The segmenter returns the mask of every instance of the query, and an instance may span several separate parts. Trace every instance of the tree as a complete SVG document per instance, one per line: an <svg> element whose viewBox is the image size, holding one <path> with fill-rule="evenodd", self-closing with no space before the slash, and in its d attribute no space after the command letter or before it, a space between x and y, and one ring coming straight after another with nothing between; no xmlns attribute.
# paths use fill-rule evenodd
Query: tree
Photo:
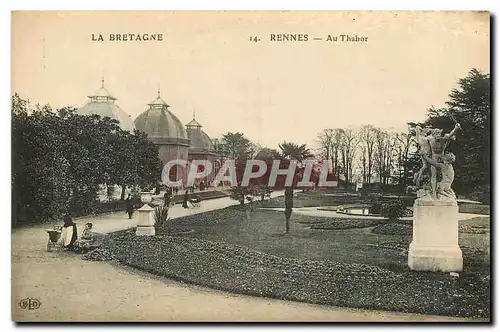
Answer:
<svg viewBox="0 0 500 332"><path fill-rule="evenodd" d="M275 149L264 147L259 151L255 157L255 159L260 160L261 160L272 163L273 160L282 158L280 152Z"/></svg>
<svg viewBox="0 0 500 332"><path fill-rule="evenodd" d="M338 178L340 174L340 170L339 159L341 151L342 139L342 129L336 128L334 129L325 129L318 134L316 141L319 146L319 152L320 156L326 160L331 160L332 168L332 172L335 177Z"/></svg>
<svg viewBox="0 0 500 332"><path fill-rule="evenodd" d="M375 148L374 150L375 142L375 133L376 129L371 125L366 125L361 128L359 135L360 149L361 154L360 158L362 174L362 180L364 184L370 184L371 182L373 171L374 162L374 158Z"/></svg>
<svg viewBox="0 0 500 332"><path fill-rule="evenodd" d="M281 156L280 152L275 149L272 149L265 147L259 151L255 157L256 160L261 160L265 162L267 167L266 171L263 175L256 179L252 179L256 189L257 195L260 196L262 202L264 200L266 195L271 194L272 190L269 186L269 178L273 163L274 160L280 160Z"/></svg>
<svg viewBox="0 0 500 332"><path fill-rule="evenodd" d="M400 185L401 191L405 190L406 186L411 185L412 181L412 176L411 176L413 168L411 154L411 149L415 144L413 139L411 135L404 133L396 133L394 136L394 143L396 158L397 172L394 177Z"/></svg>
<svg viewBox="0 0 500 332"><path fill-rule="evenodd" d="M284 141L284 142L278 145L281 151L281 156L290 160L295 160L301 162L314 156L307 147L306 144L298 145L299 144Z"/></svg>
<svg viewBox="0 0 500 332"><path fill-rule="evenodd" d="M320 156L324 159L329 160L331 159L334 141L334 130L332 129L324 129L324 130L320 132L317 136L316 141L319 147L318 151Z"/></svg>
<svg viewBox="0 0 500 332"><path fill-rule="evenodd" d="M375 152L374 156L375 162L375 169L378 174L379 178L379 182L383 185L387 185L391 176L391 170L393 163L393 154L394 140L391 133L386 130L380 129L376 129L374 137L375 141L374 148L375 146Z"/></svg>
<svg viewBox="0 0 500 332"><path fill-rule="evenodd" d="M231 199L239 201L241 207L245 204L245 199L248 197L255 196L256 194L256 188L249 186L243 186L239 185L229 189L230 191L230 197Z"/></svg>
<svg viewBox="0 0 500 332"><path fill-rule="evenodd" d="M148 139L147 134L134 129L134 134L126 137L131 141L130 147L134 149L133 157L134 166L128 168L128 173L123 181L128 185L138 185L141 187L146 187L149 185L157 183L161 179L162 163L159 158L158 147Z"/></svg>
<svg viewBox="0 0 500 332"><path fill-rule="evenodd" d="M237 132L235 133L229 132L224 134L222 138L219 143L219 149L223 151L225 156L235 160L246 160L251 158L253 153L252 144L244 135L243 133Z"/></svg>
<svg viewBox="0 0 500 332"><path fill-rule="evenodd" d="M282 160L280 164L284 164L287 168L292 160L299 162L306 160L313 157L313 155L307 147L306 144L299 145L295 143L287 142L286 141L278 145L281 151ZM285 217L286 221L285 226L285 233L288 234L290 229L290 219L293 208L293 199L294 189L299 179L299 174L300 170L296 171L291 186L285 186Z"/></svg>
<svg viewBox="0 0 500 332"><path fill-rule="evenodd" d="M347 128L349 129L342 129L340 132L340 140L341 164L342 172L344 176L347 187L348 187L351 180L352 180L354 168L353 164L359 141L357 137L356 133L353 129Z"/></svg>
<svg viewBox="0 0 500 332"><path fill-rule="evenodd" d="M101 118L96 115L83 116L77 114L74 108L65 107L54 111L48 106L41 107L37 105L34 109L28 109L27 102L15 94L12 99L12 170L13 218L13 222L35 220L45 221L60 217L64 213L83 215L92 213L96 206L98 186L102 184L141 184L159 179L157 148L143 136L132 135L120 129L118 121L108 118Z"/></svg>

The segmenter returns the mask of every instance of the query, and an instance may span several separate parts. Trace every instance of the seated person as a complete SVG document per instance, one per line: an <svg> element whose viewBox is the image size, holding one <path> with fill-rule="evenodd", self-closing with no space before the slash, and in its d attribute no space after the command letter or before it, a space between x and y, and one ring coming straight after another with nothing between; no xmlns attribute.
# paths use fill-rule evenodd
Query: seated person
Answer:
<svg viewBox="0 0 500 332"><path fill-rule="evenodd" d="M93 236L92 230L93 224L91 223L86 223L84 231L83 231L81 239L84 240L92 240Z"/></svg>
<svg viewBox="0 0 500 332"><path fill-rule="evenodd" d="M78 237L77 227L75 223L73 222L71 217L67 214L64 218L64 224L62 228L61 236L59 242L66 249L70 250L74 249L75 243Z"/></svg>
<svg viewBox="0 0 500 332"><path fill-rule="evenodd" d="M91 223L86 223L85 228L83 232L80 240L76 241L75 245L78 249L82 250L86 250L90 249L94 241L94 237L95 237L92 231L93 224Z"/></svg>

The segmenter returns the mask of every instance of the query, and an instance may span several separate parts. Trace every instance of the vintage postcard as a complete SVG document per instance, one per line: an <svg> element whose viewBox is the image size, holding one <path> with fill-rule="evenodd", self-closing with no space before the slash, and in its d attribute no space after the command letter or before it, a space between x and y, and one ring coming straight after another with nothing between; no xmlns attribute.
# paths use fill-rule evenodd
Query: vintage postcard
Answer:
<svg viewBox="0 0 500 332"><path fill-rule="evenodd" d="M490 12L362 11L12 11L12 79L11 104L12 170L11 270L12 276L11 320L18 322L491 322L490 239L490 89Z"/></svg>

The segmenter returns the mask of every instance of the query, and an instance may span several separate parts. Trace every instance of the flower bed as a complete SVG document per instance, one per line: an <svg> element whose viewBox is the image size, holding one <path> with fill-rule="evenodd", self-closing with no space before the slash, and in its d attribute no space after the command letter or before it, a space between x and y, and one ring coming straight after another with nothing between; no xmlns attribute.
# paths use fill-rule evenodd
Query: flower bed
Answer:
<svg viewBox="0 0 500 332"><path fill-rule="evenodd" d="M337 306L429 314L468 317L489 317L489 280L467 272L461 273L458 279L445 274L410 271L404 268L394 271L364 264L349 264L326 260L320 261L291 259L266 254L233 244L182 237L157 236L151 237L136 237L132 231L112 233L102 248L86 255L90 259L97 259L112 260L156 274L182 281L238 293Z"/></svg>
<svg viewBox="0 0 500 332"><path fill-rule="evenodd" d="M478 234L485 234L490 232L490 218L488 217L476 217L471 219L460 221L459 222L459 232L461 233Z"/></svg>
<svg viewBox="0 0 500 332"><path fill-rule="evenodd" d="M330 218L330 220L326 222L319 224L315 224L311 226L311 229L336 230L358 228L364 228L371 227L382 224L387 222L386 220L376 219L368 219L336 218Z"/></svg>
<svg viewBox="0 0 500 332"><path fill-rule="evenodd" d="M392 223L388 223L382 224L377 226L372 229L372 232L376 234L395 235L409 235L411 236L413 231L413 227L411 223L407 223L391 222Z"/></svg>

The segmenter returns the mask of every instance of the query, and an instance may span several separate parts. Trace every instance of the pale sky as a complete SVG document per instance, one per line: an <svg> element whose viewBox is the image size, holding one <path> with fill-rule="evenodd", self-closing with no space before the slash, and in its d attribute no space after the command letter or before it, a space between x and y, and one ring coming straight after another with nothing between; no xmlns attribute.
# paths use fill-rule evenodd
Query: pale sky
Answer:
<svg viewBox="0 0 500 332"><path fill-rule="evenodd" d="M458 80L475 67L489 73L490 34L489 13L453 12L146 12L23 12L13 14L12 21L12 93L17 92L32 103L49 104L55 108L69 105L81 108L87 101L87 96L99 89L103 75L106 88L118 99L116 103L135 119L156 96L159 84L162 97L171 107L171 111L185 124L191 120L193 111L207 134L214 138L228 131L240 131L253 141L272 148L284 140L313 145L316 134L326 128L358 126L366 124L406 131L406 122L423 120L428 106L442 107ZM110 33L163 33L163 42L109 42ZM301 42L271 42L269 36L273 34L307 34L309 40ZM369 41L356 43L325 41L327 35L338 36L342 34L366 36ZM104 42L91 41L98 33L103 33ZM262 40L257 43L249 41L250 36L257 36Z"/></svg>

